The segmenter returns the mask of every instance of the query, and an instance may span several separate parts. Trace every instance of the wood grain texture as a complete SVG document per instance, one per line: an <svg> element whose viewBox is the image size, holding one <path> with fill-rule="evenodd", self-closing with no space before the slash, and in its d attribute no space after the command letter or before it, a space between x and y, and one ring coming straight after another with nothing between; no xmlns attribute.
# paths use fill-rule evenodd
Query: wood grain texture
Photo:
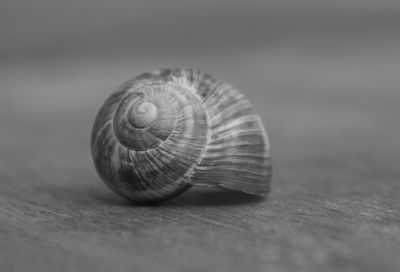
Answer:
<svg viewBox="0 0 400 272"><path fill-rule="evenodd" d="M262 50L234 58L229 55L216 60L212 57L179 59L176 55L170 58L142 61L144 67L134 66L139 60L115 56L106 56L11 61L0 64L0 120L2 127L0 135L0 271L290 271L400 271L400 242L399 127L399 55L389 50L383 53L367 47L350 55L337 54L331 51L324 54L290 51ZM107 96L109 91L132 73L136 74L160 62L174 67L196 62L202 68L213 67L212 72L221 75L246 93L263 119L270 134L275 168L271 194L264 198L220 191L192 190L161 206L135 206L110 192L96 175L90 156L90 129L98 106ZM253 67L252 73L244 74L245 67Z"/></svg>

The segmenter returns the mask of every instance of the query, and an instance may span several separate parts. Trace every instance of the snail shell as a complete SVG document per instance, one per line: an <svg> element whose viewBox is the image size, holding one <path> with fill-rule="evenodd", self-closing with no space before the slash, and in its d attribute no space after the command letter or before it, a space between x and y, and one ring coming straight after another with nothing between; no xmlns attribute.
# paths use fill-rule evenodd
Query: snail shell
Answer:
<svg viewBox="0 0 400 272"><path fill-rule="evenodd" d="M91 136L91 151L97 172L104 182L118 195L138 203L159 202L180 194L193 185L214 186L256 194L263 194L270 191L271 163L268 138L259 116L255 114L252 105L240 92L229 85L205 73L189 69L162 69L149 73L145 73L128 81L118 88L106 101L96 117Z"/></svg>

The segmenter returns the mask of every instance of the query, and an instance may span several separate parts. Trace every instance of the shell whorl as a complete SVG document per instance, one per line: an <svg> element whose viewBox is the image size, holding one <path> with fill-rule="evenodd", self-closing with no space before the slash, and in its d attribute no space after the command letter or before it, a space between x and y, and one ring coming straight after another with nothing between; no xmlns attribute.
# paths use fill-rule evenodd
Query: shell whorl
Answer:
<svg viewBox="0 0 400 272"><path fill-rule="evenodd" d="M270 188L271 165L268 139L259 117L255 114L249 101L240 93L231 86L208 75L191 69L164 69L138 76L127 82L117 89L104 104L97 115L92 132L91 148L97 171L107 185L118 194L136 202L155 202L167 199L186 190L192 185L216 186L258 194L268 192Z"/></svg>

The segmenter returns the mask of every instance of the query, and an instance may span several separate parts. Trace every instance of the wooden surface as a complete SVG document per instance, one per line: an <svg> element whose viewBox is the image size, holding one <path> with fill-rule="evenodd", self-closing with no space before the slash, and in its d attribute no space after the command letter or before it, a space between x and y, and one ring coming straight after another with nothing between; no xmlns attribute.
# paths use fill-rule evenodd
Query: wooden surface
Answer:
<svg viewBox="0 0 400 272"><path fill-rule="evenodd" d="M314 46L314 42L274 47L196 56L138 56L128 53L109 56L102 54L10 59L0 64L0 153L0 271L349 271L400 271L400 155L399 126L400 78L399 42L390 40L383 49L374 42L364 46L346 36L346 49L334 37ZM238 87L253 101L265 124L271 140L274 169L272 192L267 198L261 198L238 193L192 189L180 197L161 206L136 206L118 197L103 184L95 173L89 150L89 137L94 115L111 90L130 77L152 68L182 66L202 69L218 76Z"/></svg>

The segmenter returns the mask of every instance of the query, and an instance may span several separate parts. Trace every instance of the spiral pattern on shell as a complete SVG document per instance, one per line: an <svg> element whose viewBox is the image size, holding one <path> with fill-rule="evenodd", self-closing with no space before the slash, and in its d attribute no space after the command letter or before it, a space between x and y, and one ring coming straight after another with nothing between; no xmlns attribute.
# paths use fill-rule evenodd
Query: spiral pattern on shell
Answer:
<svg viewBox="0 0 400 272"><path fill-rule="evenodd" d="M270 189L271 163L268 138L262 123L249 101L238 91L231 86L207 74L192 69L163 69L140 75L128 81L118 88L106 101L99 111L92 130L91 149L97 171L105 183L115 192L123 197L139 203L160 202L181 193L193 185L214 186L256 194L268 193Z"/></svg>

